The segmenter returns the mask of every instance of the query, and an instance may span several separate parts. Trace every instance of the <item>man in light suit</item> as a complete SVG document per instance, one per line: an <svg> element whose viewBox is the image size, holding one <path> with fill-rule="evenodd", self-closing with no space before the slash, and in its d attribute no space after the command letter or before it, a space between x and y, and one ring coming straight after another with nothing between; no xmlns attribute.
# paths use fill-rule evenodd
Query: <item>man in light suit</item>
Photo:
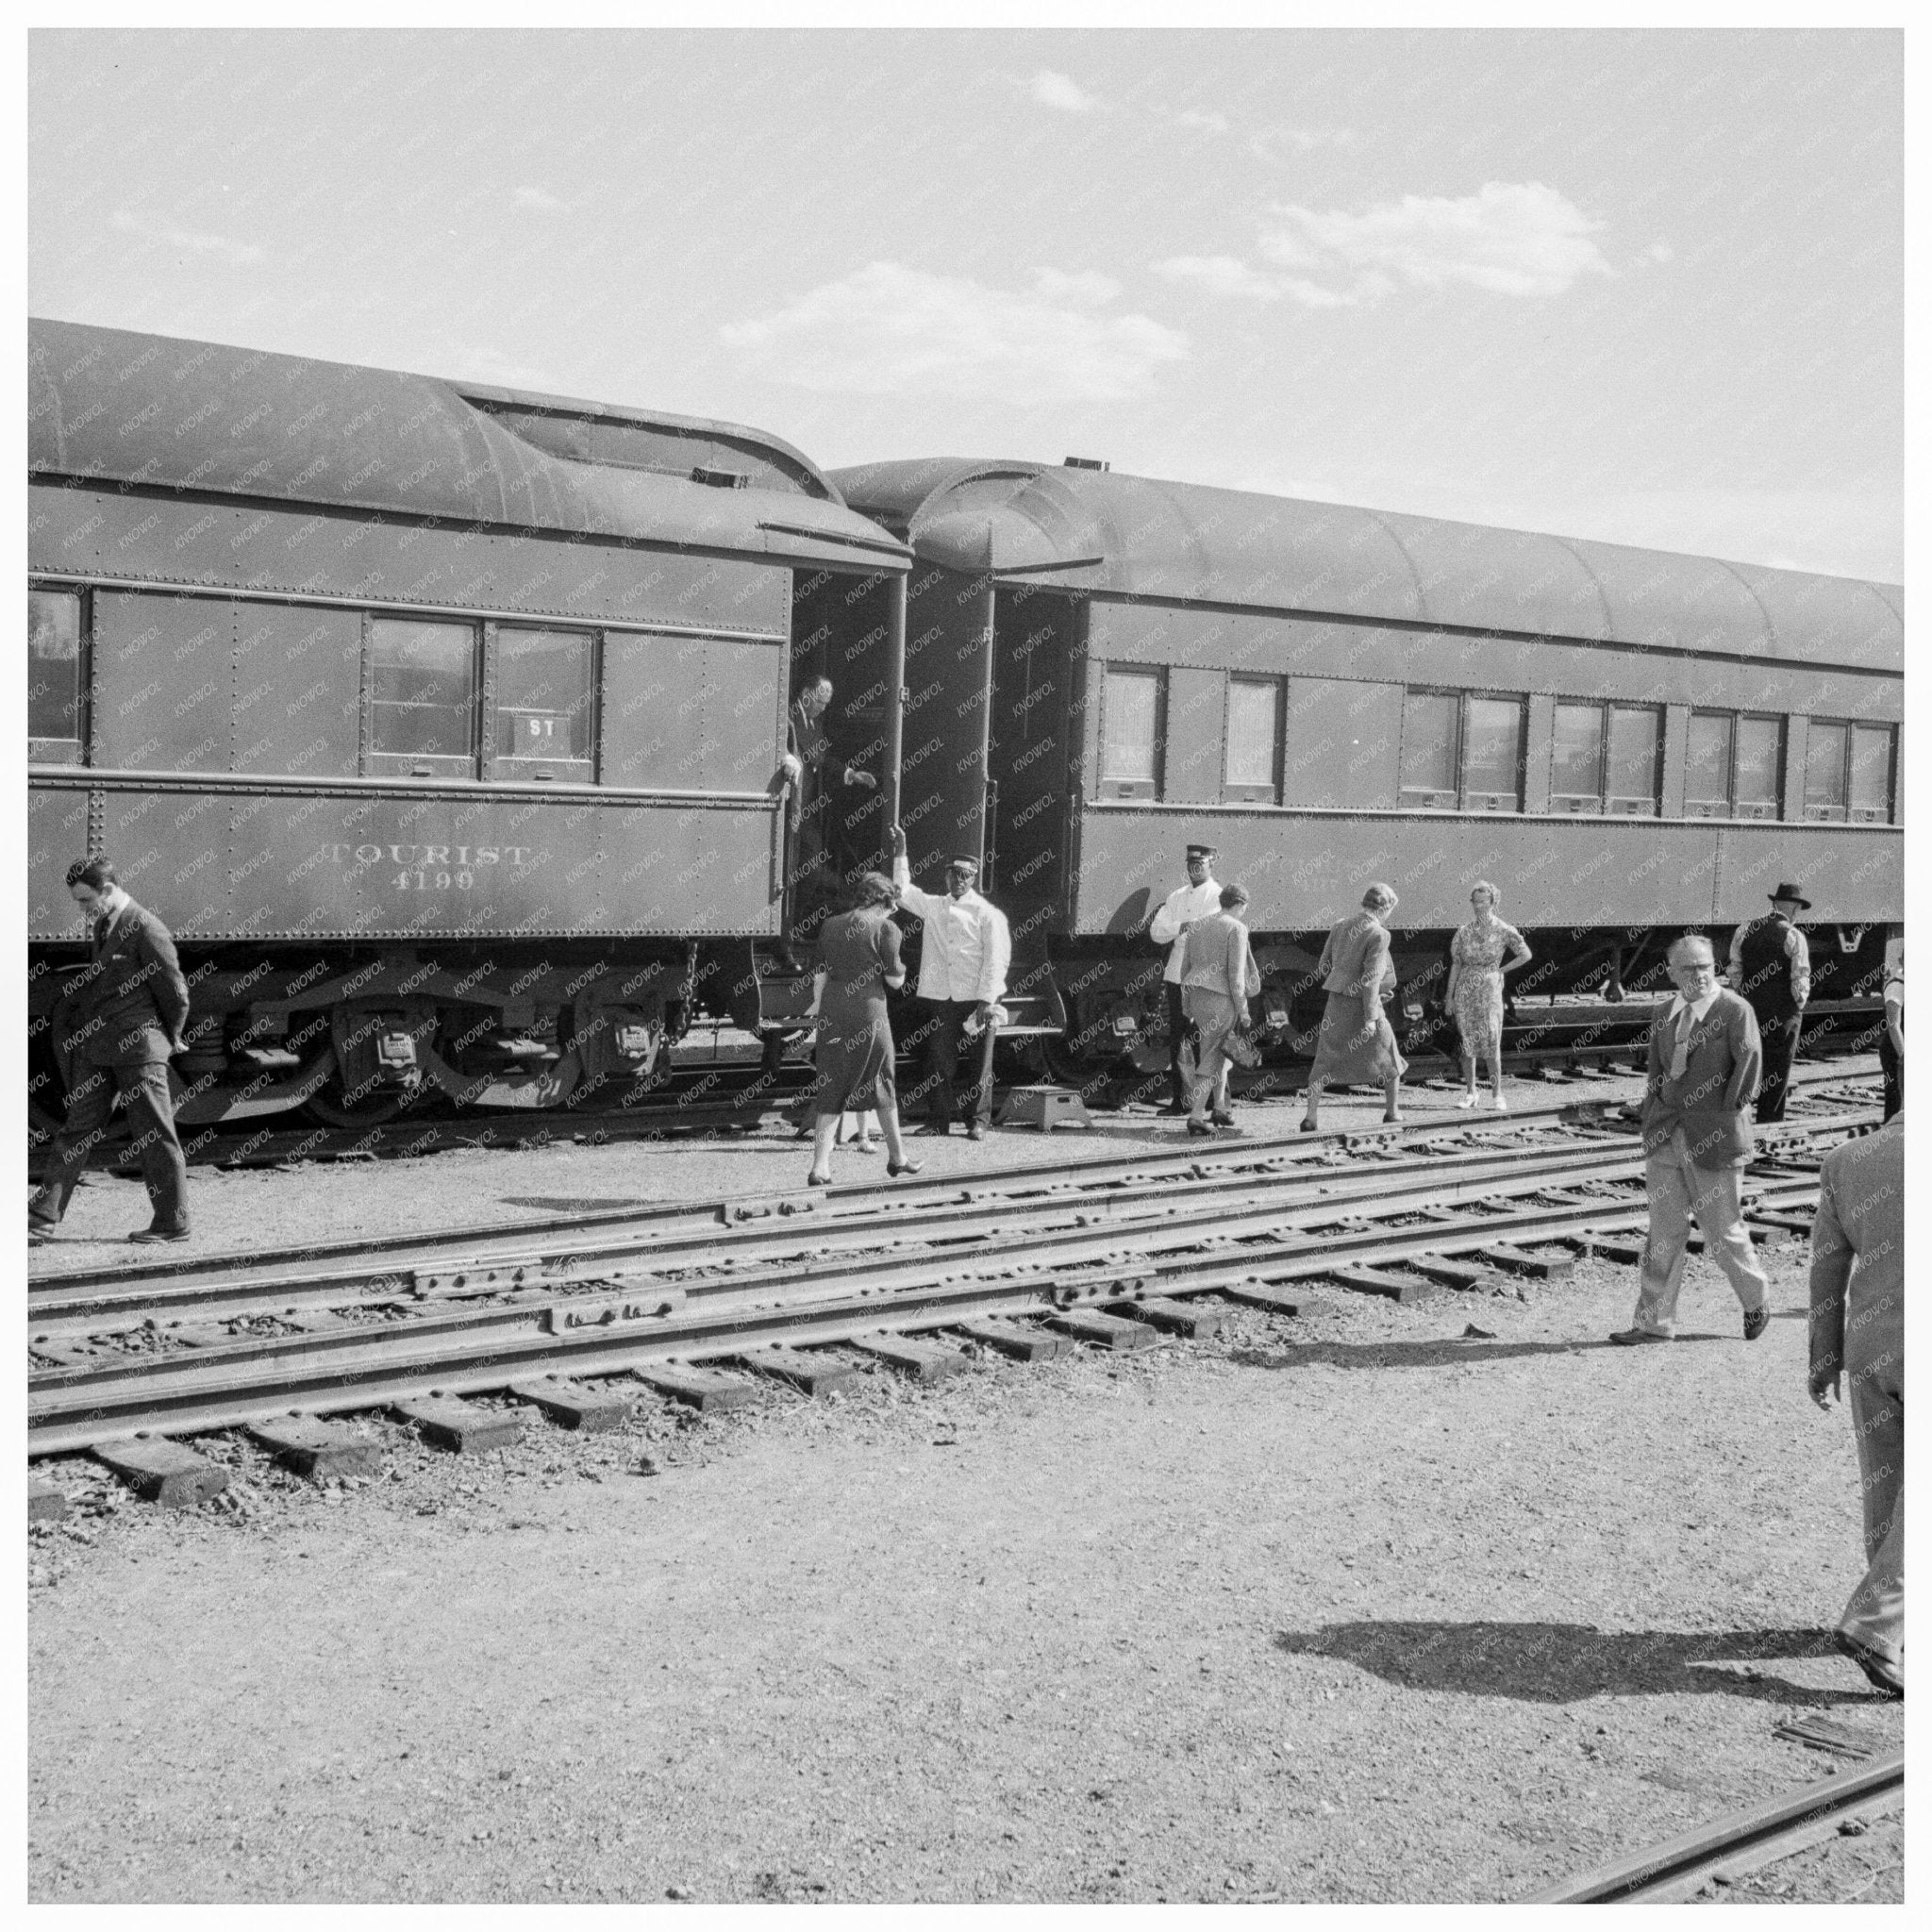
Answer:
<svg viewBox="0 0 1932 1932"><path fill-rule="evenodd" d="M1828 1410L1843 1377L1849 1380L1849 1400L1858 1454L1867 1569L1834 1631L1834 1640L1879 1690L1903 1697L1904 1592L1903 1588L1904 1483L1903 1350L1905 1149L1902 1114L1877 1132L1837 1148L1823 1162L1810 1272L1809 1392L1821 1409Z"/></svg>
<svg viewBox="0 0 1932 1932"><path fill-rule="evenodd" d="M1700 935L1685 935L1673 943L1666 958L1677 991L1652 1029L1641 1122L1650 1221L1633 1324L1610 1338L1624 1345L1668 1341L1674 1337L1675 1312L1692 1216L1742 1306L1744 1341L1757 1341L1769 1324L1768 1283L1741 1218L1740 1178L1755 1145L1748 1111L1758 1089L1761 1046L1756 1018L1745 1000L1719 985L1711 944Z"/></svg>

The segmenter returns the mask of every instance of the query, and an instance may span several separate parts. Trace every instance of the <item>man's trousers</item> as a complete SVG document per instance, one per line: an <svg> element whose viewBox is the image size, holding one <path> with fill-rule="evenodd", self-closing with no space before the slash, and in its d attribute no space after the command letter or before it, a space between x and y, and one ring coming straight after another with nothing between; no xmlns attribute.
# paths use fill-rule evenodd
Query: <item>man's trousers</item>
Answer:
<svg viewBox="0 0 1932 1932"><path fill-rule="evenodd" d="M71 1065L75 1085L70 1089L65 1124L51 1144L45 1179L28 1206L30 1220L52 1225L63 1217L80 1174L105 1135L116 1088L125 1096L125 1108L158 1228L184 1229L188 1226L185 1160L174 1124L167 1063L154 1060L112 1067L93 1066L77 1058Z"/></svg>
<svg viewBox="0 0 1932 1932"><path fill-rule="evenodd" d="M1903 1356L1848 1374L1848 1398L1858 1451L1867 1573L1854 1591L1839 1623L1841 1630L1895 1664L1902 1659L1904 1633L1903 1543L1905 1521L1904 1477Z"/></svg>
<svg viewBox="0 0 1932 1932"><path fill-rule="evenodd" d="M1803 1014L1789 1008L1780 1008L1757 1013L1761 1041L1762 1068L1755 1116L1759 1124L1784 1121L1790 1078L1799 1042Z"/></svg>
<svg viewBox="0 0 1932 1932"><path fill-rule="evenodd" d="M955 1118L990 1125L993 1090L992 1072L996 1025L989 1024L974 1038L965 1031L978 1003L969 1000L933 1000L921 997L922 1024L927 1029L924 1087L928 1124L947 1130ZM968 1055L977 1054L976 1078L962 1095L955 1095L962 1042Z"/></svg>
<svg viewBox="0 0 1932 1932"><path fill-rule="evenodd" d="M1706 1252L1719 1264L1747 1312L1765 1307L1769 1284L1741 1219L1740 1167L1701 1168L1691 1162L1682 1128L1646 1160L1649 1227L1643 1254L1634 1325L1655 1335L1673 1336L1692 1215L1705 1237Z"/></svg>

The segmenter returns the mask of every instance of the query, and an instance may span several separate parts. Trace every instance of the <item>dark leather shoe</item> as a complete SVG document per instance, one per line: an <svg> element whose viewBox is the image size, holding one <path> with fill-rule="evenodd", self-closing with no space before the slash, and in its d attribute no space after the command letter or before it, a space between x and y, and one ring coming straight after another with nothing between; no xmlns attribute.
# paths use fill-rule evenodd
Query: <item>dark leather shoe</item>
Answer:
<svg viewBox="0 0 1932 1932"><path fill-rule="evenodd" d="M1833 1645L1856 1663L1874 1687L1889 1696L1903 1699L1904 1693L1902 1668L1844 1630L1834 1630Z"/></svg>
<svg viewBox="0 0 1932 1932"><path fill-rule="evenodd" d="M173 1228L151 1226L130 1234L128 1240L135 1243L153 1243L179 1241L189 1240L191 1231L188 1227Z"/></svg>
<svg viewBox="0 0 1932 1932"><path fill-rule="evenodd" d="M923 1163L908 1159L895 1165L889 1160L887 1168L888 1174L893 1178L910 1174L915 1174L922 1171Z"/></svg>
<svg viewBox="0 0 1932 1932"><path fill-rule="evenodd" d="M1187 1123L1187 1131L1191 1136L1213 1137L1215 1130L1211 1124L1190 1118Z"/></svg>
<svg viewBox="0 0 1932 1932"><path fill-rule="evenodd" d="M1746 1310L1743 1315L1743 1339L1748 1342L1757 1341L1768 1327L1771 1317L1771 1312L1768 1306L1755 1310Z"/></svg>
<svg viewBox="0 0 1932 1932"><path fill-rule="evenodd" d="M967 1138L973 1141L983 1141L987 1135L987 1127L982 1124L976 1121L969 1125L967 1132Z"/></svg>
<svg viewBox="0 0 1932 1932"><path fill-rule="evenodd" d="M1609 1338L1612 1342L1623 1345L1636 1346L1650 1343L1667 1343L1674 1339L1634 1326L1624 1330L1613 1332Z"/></svg>
<svg viewBox="0 0 1932 1932"><path fill-rule="evenodd" d="M1231 1112L1227 1110L1211 1110L1209 1118L1213 1125L1227 1128L1232 1128L1237 1124Z"/></svg>

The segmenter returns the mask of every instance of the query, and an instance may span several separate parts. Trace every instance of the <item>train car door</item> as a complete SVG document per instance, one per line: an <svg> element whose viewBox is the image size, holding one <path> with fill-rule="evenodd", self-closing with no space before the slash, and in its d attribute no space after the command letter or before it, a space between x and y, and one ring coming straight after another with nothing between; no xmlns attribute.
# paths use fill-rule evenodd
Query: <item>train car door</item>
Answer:
<svg viewBox="0 0 1932 1932"><path fill-rule="evenodd" d="M993 664L994 598L991 577L916 564L909 583L906 632L906 700L902 728L900 821L906 828L908 858L914 880L936 890L941 866L947 858L963 855L985 863L986 787Z"/></svg>

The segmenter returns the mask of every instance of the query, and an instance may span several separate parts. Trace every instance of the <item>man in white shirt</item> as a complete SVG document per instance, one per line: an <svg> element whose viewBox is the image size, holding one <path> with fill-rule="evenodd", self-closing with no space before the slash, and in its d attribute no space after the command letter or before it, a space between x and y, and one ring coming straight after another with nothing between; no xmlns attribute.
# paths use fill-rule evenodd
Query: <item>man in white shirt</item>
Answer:
<svg viewBox="0 0 1932 1932"><path fill-rule="evenodd" d="M929 895L911 885L903 826L892 826L893 879L900 906L924 921L918 996L924 1009L924 1028L926 1038L927 1124L920 1132L946 1136L957 1109L967 1122L969 1140L983 1140L991 1123L994 1041L1010 958L1010 938L1006 917L974 890L978 863L970 857L954 858L947 865L947 892ZM960 1042L975 1035L979 1054L976 1081L963 1097L963 1108L956 1102L955 1084Z"/></svg>
<svg viewBox="0 0 1932 1932"><path fill-rule="evenodd" d="M1192 923L1219 914L1221 887L1211 873L1217 848L1198 842L1186 845L1187 885L1172 891L1153 917L1150 939L1171 948L1163 977L1168 1028L1171 1095L1165 1113L1181 1116L1191 1112L1191 1084L1183 1066L1183 1046L1192 1045L1198 1053L1198 1035L1184 1012L1182 979L1186 936ZM1227 1069L1224 1062L1210 1118L1219 1125L1232 1125L1226 1088Z"/></svg>

